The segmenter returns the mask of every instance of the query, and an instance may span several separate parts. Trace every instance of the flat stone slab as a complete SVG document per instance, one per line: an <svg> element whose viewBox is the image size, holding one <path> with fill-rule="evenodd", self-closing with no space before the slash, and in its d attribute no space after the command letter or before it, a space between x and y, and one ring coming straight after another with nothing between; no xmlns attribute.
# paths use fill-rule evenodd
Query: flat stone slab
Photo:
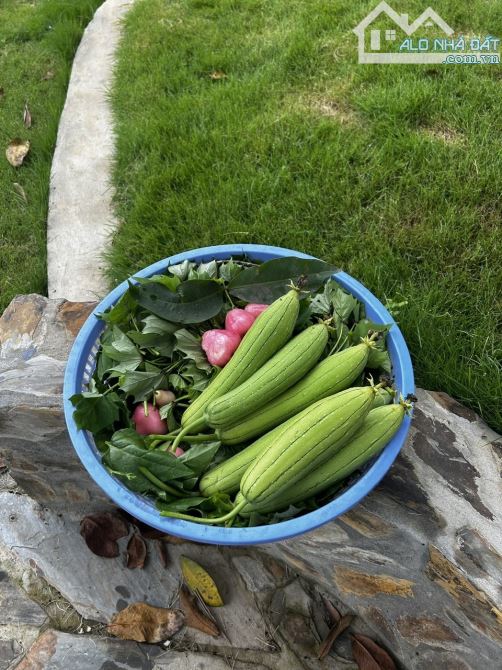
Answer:
<svg viewBox="0 0 502 670"><path fill-rule="evenodd" d="M119 41L121 20L134 0L106 0L98 9L85 31L74 59L65 105L60 120L51 173L47 237L48 277L48 295L53 298L65 298L73 300L94 300L106 293L106 283L103 275L101 255L108 247L111 235L118 224L111 207L113 192L110 182L110 166L114 151L114 135L108 95L111 86L115 51Z"/></svg>
<svg viewBox="0 0 502 670"><path fill-rule="evenodd" d="M13 661L21 656L37 637L40 628L48 619L44 610L36 603L29 599L25 592L12 581L5 567L0 560L0 670L7 670Z"/></svg>
<svg viewBox="0 0 502 670"><path fill-rule="evenodd" d="M32 567L63 595L84 618L107 623L115 613L132 603L140 601L161 607L171 607L176 601L181 579L179 559L183 554L205 566L217 583L226 606L218 610L218 617L228 637L213 638L195 630L187 630L183 635L193 643L226 646L230 644L238 648L269 650L266 624L257 610L251 593L246 590L238 574L232 567L228 556L217 548L193 543L168 544L170 563L166 569L162 566L154 542L149 542L149 557L145 568L132 570L125 566L124 556L127 538L119 541L123 554L115 559L106 559L96 556L88 549L79 533L80 517L68 515L62 516L43 508L28 497L2 492L0 496L0 524L3 544L15 554L19 562Z"/></svg>

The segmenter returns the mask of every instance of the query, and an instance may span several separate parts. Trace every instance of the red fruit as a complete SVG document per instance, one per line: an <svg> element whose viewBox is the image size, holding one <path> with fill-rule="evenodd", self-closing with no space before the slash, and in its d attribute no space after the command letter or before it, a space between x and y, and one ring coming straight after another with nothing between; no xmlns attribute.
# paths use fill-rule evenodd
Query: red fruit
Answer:
<svg viewBox="0 0 502 670"><path fill-rule="evenodd" d="M175 452L175 456L178 457L182 456L185 453L183 449L179 447L177 447Z"/></svg>
<svg viewBox="0 0 502 670"><path fill-rule="evenodd" d="M240 336L236 333L227 330L219 329L214 329L205 332L202 337L202 347L206 354L208 361L213 365L222 367L228 362L237 348L240 342Z"/></svg>
<svg viewBox="0 0 502 670"><path fill-rule="evenodd" d="M245 306L244 310L249 313L253 315L255 318L269 307L269 305L263 304L257 304L249 303L249 304Z"/></svg>
<svg viewBox="0 0 502 670"><path fill-rule="evenodd" d="M146 416L143 403L136 405L132 417L135 424L135 429L137 433L141 435L160 434L166 434L168 431L166 420L161 419L159 410L150 403L147 404L148 412Z"/></svg>
<svg viewBox="0 0 502 670"><path fill-rule="evenodd" d="M239 308L235 308L228 312L225 319L225 329L234 333L236 333L242 337L249 329L252 325L256 317L256 316L249 312Z"/></svg>

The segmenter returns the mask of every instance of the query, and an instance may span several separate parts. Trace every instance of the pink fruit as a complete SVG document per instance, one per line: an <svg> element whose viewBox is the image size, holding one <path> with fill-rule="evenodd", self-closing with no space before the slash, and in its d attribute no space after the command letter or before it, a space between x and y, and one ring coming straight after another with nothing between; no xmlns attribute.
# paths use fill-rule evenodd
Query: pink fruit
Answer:
<svg viewBox="0 0 502 670"><path fill-rule="evenodd" d="M143 403L136 405L132 417L135 424L135 429L137 433L141 435L160 434L165 434L168 432L166 420L161 419L159 410L150 403L147 404L148 411L148 415L145 415Z"/></svg>
<svg viewBox="0 0 502 670"><path fill-rule="evenodd" d="M269 305L263 304L257 304L249 303L249 304L245 306L244 310L249 313L253 315L255 318L269 307Z"/></svg>
<svg viewBox="0 0 502 670"><path fill-rule="evenodd" d="M240 342L240 336L236 333L227 330L219 329L214 329L205 332L202 337L202 347L206 354L208 361L213 365L222 367L228 362L237 348Z"/></svg>
<svg viewBox="0 0 502 670"><path fill-rule="evenodd" d="M178 457L182 456L185 453L183 449L179 447L177 447L175 452L175 456Z"/></svg>
<svg viewBox="0 0 502 670"><path fill-rule="evenodd" d="M242 337L249 329L252 325L256 317L255 315L243 309L235 308L228 312L225 319L225 329L234 333L236 333Z"/></svg>

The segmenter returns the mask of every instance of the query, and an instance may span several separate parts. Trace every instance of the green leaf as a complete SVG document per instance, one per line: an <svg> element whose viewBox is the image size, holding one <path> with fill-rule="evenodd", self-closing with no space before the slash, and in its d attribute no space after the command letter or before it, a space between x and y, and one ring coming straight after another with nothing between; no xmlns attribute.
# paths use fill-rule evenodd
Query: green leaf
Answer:
<svg viewBox="0 0 502 670"><path fill-rule="evenodd" d="M128 396L133 396L134 402L141 402L152 395L154 391L162 385L165 379L165 375L160 372L151 372L129 371L120 376L119 381L119 388Z"/></svg>
<svg viewBox="0 0 502 670"><path fill-rule="evenodd" d="M175 324L160 318L157 316L152 314L143 318L141 322L145 323L141 333L148 334L152 333L159 334L169 334L173 333L180 328L180 324Z"/></svg>
<svg viewBox="0 0 502 670"><path fill-rule="evenodd" d="M172 355L175 343L174 335L170 333L147 333L135 331L129 331L127 334L130 339L136 344L142 348L146 348L155 349L161 356L169 357Z"/></svg>
<svg viewBox="0 0 502 670"><path fill-rule="evenodd" d="M179 264L168 267L167 271L172 275L178 277L181 281L185 281L188 277L191 268L196 264L186 260Z"/></svg>
<svg viewBox="0 0 502 670"><path fill-rule="evenodd" d="M360 343L361 339L367 336L370 331L378 332L383 334L389 331L392 325L393 324L378 324L367 319L361 319L356 325L353 330L351 334L351 339L354 344Z"/></svg>
<svg viewBox="0 0 502 670"><path fill-rule="evenodd" d="M192 472L198 475L205 471L212 461L221 444L219 441L204 443L194 444L181 456L177 459L188 467L189 467Z"/></svg>
<svg viewBox="0 0 502 670"><path fill-rule="evenodd" d="M341 288L337 286L336 289L330 288L329 295L333 310L343 321L347 321L350 316L358 304L357 299L345 291Z"/></svg>
<svg viewBox="0 0 502 670"><path fill-rule="evenodd" d="M128 446L132 444L147 451L146 443L144 437L131 428L118 430L111 436L110 442L115 446L121 448Z"/></svg>
<svg viewBox="0 0 502 670"><path fill-rule="evenodd" d="M171 292L175 292L177 288L181 281L179 277L166 275L155 275L149 278L148 281L155 282L163 285L168 288Z"/></svg>
<svg viewBox="0 0 502 670"><path fill-rule="evenodd" d="M207 372L211 372L213 368L207 360L205 353L202 349L200 340L193 335L186 329L179 329L174 335L176 339L176 343L175 348L185 354L188 358L192 360L198 368Z"/></svg>
<svg viewBox="0 0 502 670"><path fill-rule="evenodd" d="M192 280L180 283L175 293L172 292L163 285L154 282L135 286L131 290L139 305L156 315L169 321L186 324L203 322L217 315L223 307L223 287L218 282L210 280Z"/></svg>
<svg viewBox="0 0 502 670"><path fill-rule="evenodd" d="M176 373L171 373L168 378L169 386L173 388L176 391L180 390L184 390L188 388L189 384L183 377Z"/></svg>
<svg viewBox="0 0 502 670"><path fill-rule="evenodd" d="M390 374L392 369L391 362L388 352L375 348L370 350L368 358L367 367L373 369L381 369Z"/></svg>
<svg viewBox="0 0 502 670"><path fill-rule="evenodd" d="M104 459L107 465L115 472L127 477L126 482L129 488L136 491L149 491L157 489L139 471L140 466L148 468L160 481L166 482L191 476L192 472L172 454L160 450L147 451L144 440L132 429L124 429L114 433L108 444L108 451ZM134 474L133 480L129 477Z"/></svg>
<svg viewBox="0 0 502 670"><path fill-rule="evenodd" d="M110 325L117 325L130 322L129 321L133 315L137 307L137 303L128 289L114 306L107 311L99 315L100 318Z"/></svg>
<svg viewBox="0 0 502 670"><path fill-rule="evenodd" d="M142 363L142 357L134 343L118 328L115 325L112 330L112 338L109 344L103 344L102 349L103 353L115 362L113 369L118 372L125 372L130 370L134 370Z"/></svg>
<svg viewBox="0 0 502 670"><path fill-rule="evenodd" d="M166 502L162 500L157 500L157 508L161 511L179 511L191 509L196 510L200 513L202 517L217 517L222 515L234 508L230 498L227 494L216 494L210 497L195 497L173 500Z"/></svg>
<svg viewBox="0 0 502 670"><path fill-rule="evenodd" d="M279 297L287 292L289 283L299 284L301 278L303 287L312 292L318 289L323 283L327 279L337 271L336 267L316 259L304 259L293 257L287 257L270 260L256 267L246 268L241 272L229 283L228 288L231 294L249 302L257 302L269 304Z"/></svg>
<svg viewBox="0 0 502 670"><path fill-rule="evenodd" d="M123 404L119 397L113 393L105 395L97 393L86 392L74 395L69 399L76 408L73 415L78 428L97 433L104 429L112 426L120 418L120 404Z"/></svg>
<svg viewBox="0 0 502 670"><path fill-rule="evenodd" d="M159 408L159 410L160 418L165 420L170 418L172 414L174 409L175 403L169 403Z"/></svg>
<svg viewBox="0 0 502 670"><path fill-rule="evenodd" d="M157 506L160 511L184 512L191 509L198 508L196 507L208 499L203 497L197 496L198 497L192 497L184 498L173 500L169 502L158 501Z"/></svg>
<svg viewBox="0 0 502 670"><path fill-rule="evenodd" d="M243 267L231 259L231 260L221 264L219 268L219 275L221 279L228 283L232 281L243 269Z"/></svg>
<svg viewBox="0 0 502 670"><path fill-rule="evenodd" d="M186 379L190 380L190 385L189 392L201 392L204 390L211 380L211 376L205 372L196 367L195 363L191 362L180 369L180 374Z"/></svg>
<svg viewBox="0 0 502 670"><path fill-rule="evenodd" d="M190 269L188 279L216 279L218 275L218 269L217 262L213 260L207 263L201 263L197 266Z"/></svg>

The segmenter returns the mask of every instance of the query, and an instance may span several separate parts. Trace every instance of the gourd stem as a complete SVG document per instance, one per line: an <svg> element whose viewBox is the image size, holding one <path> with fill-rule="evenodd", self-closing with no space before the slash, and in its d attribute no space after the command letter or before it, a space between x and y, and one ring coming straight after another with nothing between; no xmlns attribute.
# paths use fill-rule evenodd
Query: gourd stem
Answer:
<svg viewBox="0 0 502 670"><path fill-rule="evenodd" d="M171 494L177 497L181 498L185 497L185 494L181 492L167 484L166 484L156 477L150 470L143 466L139 466L138 469L144 476L156 486L162 490Z"/></svg>
<svg viewBox="0 0 502 670"><path fill-rule="evenodd" d="M230 520L237 516L240 510L247 504L247 500L243 500L227 514L221 517L215 518L202 518L174 512L166 511L162 511L159 513L163 516L204 524L220 524Z"/></svg>
<svg viewBox="0 0 502 670"><path fill-rule="evenodd" d="M217 439L216 433L212 433L208 434L184 435L184 441L195 443L200 443L214 441Z"/></svg>
<svg viewBox="0 0 502 670"><path fill-rule="evenodd" d="M181 442L182 442L186 435L190 434L191 431L196 431L204 427L205 423L204 419L199 419L199 420L187 425L184 429L183 427L174 440L171 447L171 451L174 453Z"/></svg>

